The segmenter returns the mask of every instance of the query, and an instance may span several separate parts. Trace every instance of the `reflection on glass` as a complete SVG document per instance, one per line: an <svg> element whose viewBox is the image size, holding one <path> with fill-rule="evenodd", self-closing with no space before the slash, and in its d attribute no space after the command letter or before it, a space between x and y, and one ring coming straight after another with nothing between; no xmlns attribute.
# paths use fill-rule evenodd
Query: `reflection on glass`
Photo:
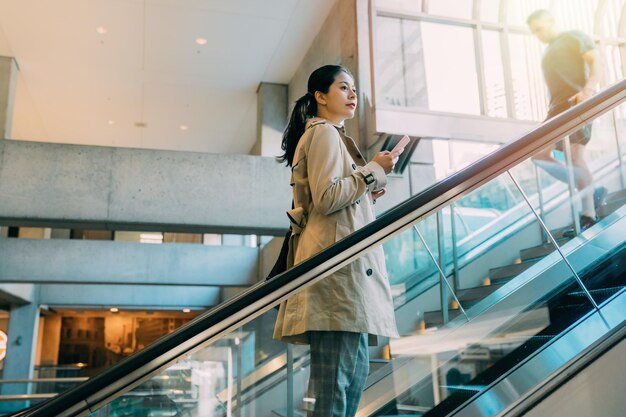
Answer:
<svg viewBox="0 0 626 417"><path fill-rule="evenodd" d="M541 61L542 51L539 42L528 35L511 34L509 36L509 44L512 76L513 96L515 116L518 119L539 121L544 119L547 111L546 106L547 94L541 71Z"/></svg>
<svg viewBox="0 0 626 417"><path fill-rule="evenodd" d="M480 108L473 30L469 28L452 26L426 22L421 22L429 106L430 110L480 115ZM454 42L447 42L445 48L441 47L443 39L454 39Z"/></svg>
<svg viewBox="0 0 626 417"><path fill-rule="evenodd" d="M427 12L430 14L465 19L472 19L472 14L473 0L437 0L428 2L428 8Z"/></svg>
<svg viewBox="0 0 626 417"><path fill-rule="evenodd" d="M500 117L504 118L508 117L508 113L506 103L506 93L500 42L500 33L493 31L483 30L481 34L482 39L483 49L486 101L487 115L491 117Z"/></svg>

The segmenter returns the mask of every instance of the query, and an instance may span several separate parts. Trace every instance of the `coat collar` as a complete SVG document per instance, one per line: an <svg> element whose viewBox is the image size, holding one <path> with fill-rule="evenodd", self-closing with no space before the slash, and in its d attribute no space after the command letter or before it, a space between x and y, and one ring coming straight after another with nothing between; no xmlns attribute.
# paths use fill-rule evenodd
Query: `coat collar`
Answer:
<svg viewBox="0 0 626 417"><path fill-rule="evenodd" d="M365 165L366 162L356 144L353 138L352 138L346 134L345 126L337 124L331 122L326 119L318 117L310 118L306 123L306 129L313 126L324 123L330 124L336 128L339 132L343 142L352 158L358 166Z"/></svg>
<svg viewBox="0 0 626 417"><path fill-rule="evenodd" d="M327 123L332 125L345 135L346 134L345 127L344 125L336 124L326 119L319 117L314 117L312 118L307 120L305 129L307 129L312 126L323 123Z"/></svg>

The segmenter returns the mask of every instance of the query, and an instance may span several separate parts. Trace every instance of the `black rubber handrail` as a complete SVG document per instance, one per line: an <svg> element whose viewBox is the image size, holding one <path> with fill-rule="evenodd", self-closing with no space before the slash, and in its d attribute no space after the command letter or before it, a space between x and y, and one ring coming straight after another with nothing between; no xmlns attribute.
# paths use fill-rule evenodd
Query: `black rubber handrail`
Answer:
<svg viewBox="0 0 626 417"><path fill-rule="evenodd" d="M626 100L626 78L577 106L540 125L521 137L391 209L369 224L323 251L268 281L259 283L229 300L219 305L84 383L32 408L18 412L13 416L28 417L72 416L85 413L98 407L138 385L150 376L163 369L180 357L194 351L258 316L283 300L345 265L371 248L389 239L418 220L445 206L528 158L544 147L555 142Z"/></svg>

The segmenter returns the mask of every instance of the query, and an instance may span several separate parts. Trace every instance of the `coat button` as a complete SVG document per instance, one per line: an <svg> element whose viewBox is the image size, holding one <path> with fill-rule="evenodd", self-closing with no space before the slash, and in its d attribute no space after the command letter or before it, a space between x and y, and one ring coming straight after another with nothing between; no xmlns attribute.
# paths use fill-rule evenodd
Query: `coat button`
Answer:
<svg viewBox="0 0 626 417"><path fill-rule="evenodd" d="M357 167L356 164L352 164L352 169L356 170Z"/></svg>
<svg viewBox="0 0 626 417"><path fill-rule="evenodd" d="M373 274L373 270L370 268L368 268L366 272L367 276L371 276Z"/></svg>
<svg viewBox="0 0 626 417"><path fill-rule="evenodd" d="M360 204L360 200L356 200L356 204Z"/></svg>

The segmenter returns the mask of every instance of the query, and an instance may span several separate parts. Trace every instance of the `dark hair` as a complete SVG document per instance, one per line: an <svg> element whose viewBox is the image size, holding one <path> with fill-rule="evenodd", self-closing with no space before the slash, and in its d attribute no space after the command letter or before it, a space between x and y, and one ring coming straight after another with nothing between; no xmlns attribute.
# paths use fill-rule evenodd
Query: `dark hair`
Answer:
<svg viewBox="0 0 626 417"><path fill-rule="evenodd" d="M353 76L348 70L341 66L335 65L325 65L312 72L308 80L307 93L301 97L296 101L283 136L281 148L285 153L277 158L279 162L286 162L286 166L292 166L295 151L299 141L305 130L306 121L311 118L316 116L318 109L314 94L317 90L323 93L328 93L330 87L334 82L336 77L340 72L344 72L351 76Z"/></svg>
<svg viewBox="0 0 626 417"><path fill-rule="evenodd" d="M534 21L545 17L552 17L553 15L547 10L543 9L539 9L530 14L527 19L526 23L529 24Z"/></svg>

